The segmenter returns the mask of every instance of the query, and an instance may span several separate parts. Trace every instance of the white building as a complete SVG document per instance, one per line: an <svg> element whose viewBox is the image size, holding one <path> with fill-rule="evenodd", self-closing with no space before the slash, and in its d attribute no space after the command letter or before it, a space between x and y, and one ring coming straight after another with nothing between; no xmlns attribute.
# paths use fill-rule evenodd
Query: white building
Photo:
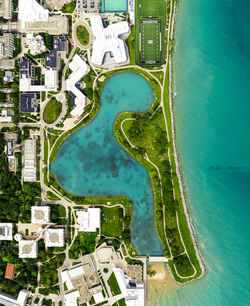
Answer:
<svg viewBox="0 0 250 306"><path fill-rule="evenodd" d="M130 31L128 22L124 21L109 25L106 29L105 27L104 29L101 17L99 15L95 15L90 17L92 31L94 37L92 54L91 59L92 64L96 66L105 66L104 58L107 53L111 54L112 60L109 64L114 64L119 65L127 63L129 59L127 48L125 42L125 40L128 35Z"/></svg>
<svg viewBox="0 0 250 306"><path fill-rule="evenodd" d="M32 85L32 80L30 76L28 75L24 75L24 74L20 76L19 85L19 89L20 91L29 92L40 92L53 91L57 91L58 89L58 71L53 69L45 69L44 73L45 77L44 85Z"/></svg>
<svg viewBox="0 0 250 306"><path fill-rule="evenodd" d="M12 116L10 110L6 109L2 109L2 112L0 118L0 122L3 123L8 123L12 122Z"/></svg>
<svg viewBox="0 0 250 306"><path fill-rule="evenodd" d="M48 206L32 206L31 209L31 223L34 224L48 224L50 221L50 207Z"/></svg>
<svg viewBox="0 0 250 306"><path fill-rule="evenodd" d="M131 279L131 278L124 274L123 270L120 268L114 268L113 270L122 294L125 298L126 305L129 306L144 306L145 295L144 284L136 284L135 281ZM132 281L133 285L130 285Z"/></svg>
<svg viewBox="0 0 250 306"><path fill-rule="evenodd" d="M26 139L24 143L24 161L23 178L24 182L32 182L36 181L36 140L34 139Z"/></svg>
<svg viewBox="0 0 250 306"><path fill-rule="evenodd" d="M84 275L84 270L82 265L81 265L68 270L65 270L61 272L62 282L64 283L65 281L67 288L67 290L72 290L74 287L72 281L72 279L77 278Z"/></svg>
<svg viewBox="0 0 250 306"><path fill-rule="evenodd" d="M50 229L46 229L45 234L45 243L47 247L63 247L65 243L64 234L64 229L56 229L48 228Z"/></svg>
<svg viewBox="0 0 250 306"><path fill-rule="evenodd" d="M76 306L78 305L78 301L77 303L79 296L80 298L80 295L78 291L79 290L76 290L65 294L64 299L64 304L67 306Z"/></svg>
<svg viewBox="0 0 250 306"><path fill-rule="evenodd" d="M13 227L12 223L0 223L0 241L3 240L12 240L12 235Z"/></svg>
<svg viewBox="0 0 250 306"><path fill-rule="evenodd" d="M12 306L22 306L26 305L26 302L29 294L28 291L24 290L21 290L18 295L17 300L16 298L9 295L3 292L0 292L0 303L1 305Z"/></svg>
<svg viewBox="0 0 250 306"><path fill-rule="evenodd" d="M74 55L73 59L69 65L69 67L72 71L72 72L66 81L66 88L69 92L72 98L71 101L74 99L73 103L71 102L72 105L75 105L75 107L71 112L72 117L79 116L83 113L86 102L86 98L84 94L76 87L76 83L79 82L88 71L88 66L85 62L79 55Z"/></svg>
<svg viewBox="0 0 250 306"><path fill-rule="evenodd" d="M100 227L100 215L101 211L100 208L89 208L86 210L82 210L76 211L77 218L78 228L79 231L92 232L96 232Z"/></svg>
<svg viewBox="0 0 250 306"><path fill-rule="evenodd" d="M20 24L20 31L26 33L32 33L47 32L52 35L67 34L68 32L68 20L66 16L50 16L48 8L47 10L35 0L19 0L19 8L18 17Z"/></svg>
<svg viewBox="0 0 250 306"><path fill-rule="evenodd" d="M105 300L102 292L97 292L99 293L95 293L93 296L95 303L98 304L104 302L104 300Z"/></svg>
<svg viewBox="0 0 250 306"><path fill-rule="evenodd" d="M36 241L32 240L23 240L19 241L19 258L37 258L38 254L38 246Z"/></svg>

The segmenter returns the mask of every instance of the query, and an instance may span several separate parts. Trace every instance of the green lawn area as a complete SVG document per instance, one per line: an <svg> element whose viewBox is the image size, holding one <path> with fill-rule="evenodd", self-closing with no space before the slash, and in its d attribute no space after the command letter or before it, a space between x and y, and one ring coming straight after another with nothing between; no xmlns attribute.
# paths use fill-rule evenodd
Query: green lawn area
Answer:
<svg viewBox="0 0 250 306"><path fill-rule="evenodd" d="M126 306L126 303L124 297L122 300L121 298L118 302L118 305L121 306Z"/></svg>
<svg viewBox="0 0 250 306"><path fill-rule="evenodd" d="M55 122L61 113L62 109L62 104L55 99L56 98L51 98L51 99L47 104L43 112L43 119L46 123L51 124Z"/></svg>
<svg viewBox="0 0 250 306"><path fill-rule="evenodd" d="M70 4L65 4L62 9L62 12L65 13L73 13L76 7L76 0L69 3Z"/></svg>
<svg viewBox="0 0 250 306"><path fill-rule="evenodd" d="M165 0L137 0L135 4L135 59L137 64L142 65L160 65L164 63L165 57L165 41L166 9L166 5ZM155 23L158 19L159 24ZM161 45L161 52L159 53L160 47Z"/></svg>
<svg viewBox="0 0 250 306"><path fill-rule="evenodd" d="M127 39L126 38L126 42L129 52L130 63L131 65L135 64L135 27L133 26L131 26L131 31Z"/></svg>
<svg viewBox="0 0 250 306"><path fill-rule="evenodd" d="M46 195L49 200L56 201L60 200L60 198L55 195L57 194L52 193L54 192L49 191L45 193L47 194Z"/></svg>
<svg viewBox="0 0 250 306"><path fill-rule="evenodd" d="M108 208L106 207L102 207L102 235L109 237L119 237L122 235L123 223L123 211L121 207L112 207Z"/></svg>
<svg viewBox="0 0 250 306"><path fill-rule="evenodd" d="M114 272L113 272L110 277L108 281L108 283L110 287L111 291L114 297L115 296L121 294L121 291L115 276Z"/></svg>
<svg viewBox="0 0 250 306"><path fill-rule="evenodd" d="M77 38L79 41L83 46L88 45L89 41L89 34L88 30L83 26L81 25L77 27L76 32Z"/></svg>

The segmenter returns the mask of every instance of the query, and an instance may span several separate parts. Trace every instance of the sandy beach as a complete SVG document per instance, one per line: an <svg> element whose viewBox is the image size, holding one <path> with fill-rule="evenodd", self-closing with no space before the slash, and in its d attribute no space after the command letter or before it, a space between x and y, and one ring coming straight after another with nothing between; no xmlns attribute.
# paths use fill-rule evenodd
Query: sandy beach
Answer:
<svg viewBox="0 0 250 306"><path fill-rule="evenodd" d="M150 301L154 300L156 295L166 294L166 291L170 290L174 288L179 287L178 286L173 280L165 267L164 263L154 263L149 269L158 272L152 277L148 277L147 280L147 294L148 298L147 299L150 306Z"/></svg>

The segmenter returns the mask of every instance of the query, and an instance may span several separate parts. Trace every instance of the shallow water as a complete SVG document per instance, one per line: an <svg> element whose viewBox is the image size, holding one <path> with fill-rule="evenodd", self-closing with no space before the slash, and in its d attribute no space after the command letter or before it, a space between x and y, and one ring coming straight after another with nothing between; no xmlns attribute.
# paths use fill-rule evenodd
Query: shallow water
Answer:
<svg viewBox="0 0 250 306"><path fill-rule="evenodd" d="M78 195L93 196L114 195L125 195L129 197L133 204L132 235L132 241L141 255L162 255L162 247L155 230L153 212L153 195L152 188L147 171L144 167L133 159L117 142L113 133L113 124L117 115L122 112L127 111L143 112L149 109L154 99L153 94L153 90L146 79L137 74L129 72L124 72L116 75L111 78L105 83L101 96L101 108L95 119L89 124L71 135L63 144L59 150L55 162L51 165L51 169L55 174L59 183L68 191Z"/></svg>
<svg viewBox="0 0 250 306"><path fill-rule="evenodd" d="M219 1L215 0L203 1L199 0L179 1L176 37L176 53L174 61L174 74L176 90L175 105L175 110L177 129L177 142L182 161L183 174L186 185L189 205L200 247L207 266L207 274L205 278L190 285L171 290L162 295L155 298L153 305L249 305L250 296L249 283L249 247L250 165L250 143L249 139L250 131L250 42L249 38L250 28L250 2L246 0L236 1L223 0Z"/></svg>

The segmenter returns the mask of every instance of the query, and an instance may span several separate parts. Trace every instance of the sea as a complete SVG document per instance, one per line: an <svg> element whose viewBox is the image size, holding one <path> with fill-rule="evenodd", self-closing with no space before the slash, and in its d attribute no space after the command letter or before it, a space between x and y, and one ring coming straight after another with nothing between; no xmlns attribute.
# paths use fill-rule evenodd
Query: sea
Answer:
<svg viewBox="0 0 250 306"><path fill-rule="evenodd" d="M250 201L250 0L244 0L234 1L230 0L179 0L175 37L174 72L175 95L174 99L178 150L180 155L187 198L199 246L206 265L207 272L205 278L186 286L166 291L163 295L155 297L153 305L224 305L250 305L249 264L250 259L249 255L250 247L249 243Z"/></svg>

